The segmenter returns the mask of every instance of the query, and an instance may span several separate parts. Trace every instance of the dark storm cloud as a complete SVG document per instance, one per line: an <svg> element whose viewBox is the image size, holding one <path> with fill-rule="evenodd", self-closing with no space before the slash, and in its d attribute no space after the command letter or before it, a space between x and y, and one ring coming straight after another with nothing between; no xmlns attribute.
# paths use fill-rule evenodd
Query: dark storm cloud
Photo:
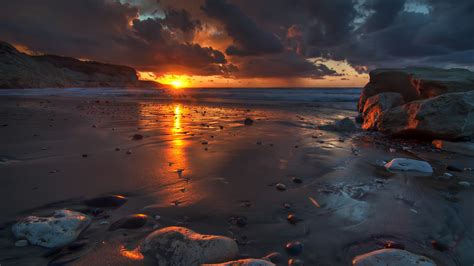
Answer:
<svg viewBox="0 0 474 266"><path fill-rule="evenodd" d="M338 75L324 65L315 65L306 59L316 57L324 59L345 60L360 73L365 73L367 68L415 65L464 66L474 68L474 1L470 0L238 0L119 0L69 0L19 0L3 2L0 11L0 36L4 40L25 45L34 50L135 66L140 69L161 72L177 70L190 74L235 76L240 77L307 77L318 78L325 75ZM194 42L201 40L208 35L206 43L221 46L221 51Z"/></svg>
<svg viewBox="0 0 474 266"><path fill-rule="evenodd" d="M198 44L189 43L195 31L200 27L200 22L191 18L190 14L185 10L179 10L169 9L164 11L165 17L156 17L140 20L138 7L109 0L76 0L72 1L54 0L37 1L33 0L4 1L0 10L0 35L5 41L26 45L31 49L43 52L129 65L148 71L170 71L177 69L185 73L189 73L205 75L220 74L227 69L225 56L221 52L208 47L202 47ZM151 9L153 2L145 1L149 4Z"/></svg>
<svg viewBox="0 0 474 266"><path fill-rule="evenodd" d="M306 60L303 58L291 52L287 52L275 55L248 58L244 58L241 64L241 70L235 74L239 77L290 77L294 78L298 77L302 77L318 79L330 75L337 75L336 71L329 69L325 64L315 64Z"/></svg>
<svg viewBox="0 0 474 266"><path fill-rule="evenodd" d="M283 51L283 46L278 38L272 33L263 30L237 6L225 0L207 0L201 9L210 17L215 19L224 24L225 29L234 42L234 45L230 46L226 49L226 53L229 55L243 56L269 54L279 53Z"/></svg>

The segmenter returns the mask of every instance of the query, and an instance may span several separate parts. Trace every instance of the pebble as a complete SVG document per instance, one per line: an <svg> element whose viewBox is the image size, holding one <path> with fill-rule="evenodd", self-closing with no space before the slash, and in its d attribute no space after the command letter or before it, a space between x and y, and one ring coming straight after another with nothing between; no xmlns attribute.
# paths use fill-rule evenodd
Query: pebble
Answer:
<svg viewBox="0 0 474 266"><path fill-rule="evenodd" d="M83 158L87 158L88 156L88 154L83 154L81 155Z"/></svg>
<svg viewBox="0 0 474 266"><path fill-rule="evenodd" d="M297 224L297 223L302 221L302 219L298 217L294 214L289 214L287 217L288 222L292 224Z"/></svg>
<svg viewBox="0 0 474 266"><path fill-rule="evenodd" d="M287 203L286 203L282 206L286 209L290 209L291 208L291 204Z"/></svg>
<svg viewBox="0 0 474 266"><path fill-rule="evenodd" d="M301 178L297 177L293 177L292 179L293 183L297 184L301 184L303 181Z"/></svg>
<svg viewBox="0 0 474 266"><path fill-rule="evenodd" d="M299 241L293 241L286 244L285 249L288 254L293 256L297 256L301 254L303 250L303 244Z"/></svg>
<svg viewBox="0 0 474 266"><path fill-rule="evenodd" d="M251 118L247 118L244 120L244 124L247 125L252 125L253 124L253 120Z"/></svg>
<svg viewBox="0 0 474 266"><path fill-rule="evenodd" d="M389 242L385 243L384 248L391 248L404 250L405 249L405 245L401 243L391 241L387 241Z"/></svg>
<svg viewBox="0 0 474 266"><path fill-rule="evenodd" d="M458 184L463 187L467 187L466 188L470 187L471 184L469 182L465 181L459 181Z"/></svg>
<svg viewBox="0 0 474 266"><path fill-rule="evenodd" d="M131 150L127 150L126 154L128 155L132 154L132 151Z"/></svg>
<svg viewBox="0 0 474 266"><path fill-rule="evenodd" d="M283 261L283 257L281 253L277 252L272 252L261 259L267 260L271 262L276 264L281 262Z"/></svg>
<svg viewBox="0 0 474 266"><path fill-rule="evenodd" d="M111 224L107 221L102 221L98 224L102 225L106 225Z"/></svg>
<svg viewBox="0 0 474 266"><path fill-rule="evenodd" d="M143 135L139 134L134 134L132 138L134 140L142 140L143 139Z"/></svg>
<svg viewBox="0 0 474 266"><path fill-rule="evenodd" d="M298 259L292 259L294 258L290 259L289 258L288 265L291 266L303 266L304 264L302 260Z"/></svg>
<svg viewBox="0 0 474 266"><path fill-rule="evenodd" d="M79 240L74 242L68 246L68 249L71 250L78 250L82 248L90 242L86 239L81 239L83 240Z"/></svg>
<svg viewBox="0 0 474 266"><path fill-rule="evenodd" d="M443 252L449 250L449 247L446 245L435 240L433 240L432 242L431 240L432 247L436 250Z"/></svg>
<svg viewBox="0 0 474 266"><path fill-rule="evenodd" d="M459 172L463 172L463 168L461 166L453 165L448 165L446 169L450 171Z"/></svg>
<svg viewBox="0 0 474 266"><path fill-rule="evenodd" d="M23 239L24 240L19 240L15 242L15 246L18 247L24 247L28 245L29 244L28 241Z"/></svg>
<svg viewBox="0 0 474 266"><path fill-rule="evenodd" d="M243 216L240 216L236 218L236 225L240 227L245 227L247 224L247 218Z"/></svg>
<svg viewBox="0 0 474 266"><path fill-rule="evenodd" d="M144 214L132 214L134 215L129 215L120 219L117 221L111 224L110 228L109 226L109 231L111 231L119 229L137 229L142 227L146 224L148 220L148 216Z"/></svg>
<svg viewBox="0 0 474 266"><path fill-rule="evenodd" d="M280 191L285 191L286 189L286 185L282 183L277 183L276 185L276 189Z"/></svg>

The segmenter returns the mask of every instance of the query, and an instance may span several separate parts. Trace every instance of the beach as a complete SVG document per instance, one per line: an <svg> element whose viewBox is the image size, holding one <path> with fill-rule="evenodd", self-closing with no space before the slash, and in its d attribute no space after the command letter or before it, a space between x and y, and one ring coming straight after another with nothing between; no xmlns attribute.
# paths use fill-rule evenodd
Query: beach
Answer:
<svg viewBox="0 0 474 266"><path fill-rule="evenodd" d="M303 252L297 257L309 265L350 265L355 256L392 244L433 259L440 265L471 265L474 261L472 252L474 215L470 203L474 198L472 187L473 171L454 172L446 170L448 165L460 165L464 169L474 168L472 157L435 150L427 143L411 140L390 139L371 132L338 132L322 130L317 127L348 117L352 119L358 115L356 104L358 91L325 92L325 101L314 101L322 98L321 93L303 89L290 98L287 92L270 93L260 90L255 94L223 90L215 95L206 91L194 94L163 92L148 95L103 90L95 94L93 90L77 90L79 95L27 92L17 96L13 91L0 96L0 261L0 265L45 265L52 262L78 265L154 265L153 261L135 252L143 239L155 229L170 226L183 226L200 233L227 236L237 240L240 258L260 258L272 252L283 253L283 266L292 256L284 252L286 243L297 240L304 244ZM92 224L79 236L86 244L78 250L64 249L54 252L35 246L15 248L11 228L12 223L28 215L49 215L53 210L65 208L91 213L91 209L83 204L84 200L110 194L124 195L128 201L118 208L104 208L92 216ZM427 160L433 167L435 172L427 177L417 174L387 172L382 164L398 157ZM137 229L107 230L111 223L131 214L146 214L150 218L145 226ZM433 243L448 247L448 251L434 248ZM471 182L471 187L460 185L460 181ZM290 213L298 219L288 221ZM243 123L249 117L254 123ZM283 184L285 189L278 189L278 184Z"/></svg>

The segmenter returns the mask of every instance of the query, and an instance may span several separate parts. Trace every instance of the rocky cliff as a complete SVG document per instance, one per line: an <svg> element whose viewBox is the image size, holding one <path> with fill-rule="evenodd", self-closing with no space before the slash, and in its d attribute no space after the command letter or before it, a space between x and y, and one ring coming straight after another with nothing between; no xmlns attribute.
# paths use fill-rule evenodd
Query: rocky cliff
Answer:
<svg viewBox="0 0 474 266"><path fill-rule="evenodd" d="M148 81L140 81L135 70L131 67L107 64L90 61L82 61L74 58L50 55L31 56L20 52L11 45L0 41L0 89L11 88L20 88L87 87L157 87L161 84Z"/></svg>
<svg viewBox="0 0 474 266"><path fill-rule="evenodd" d="M427 138L455 139L470 138L474 135L474 73L465 69L410 68L403 69L383 69L372 71L370 75L370 81L364 88L359 100L359 110L362 115L362 128L368 130L377 130L391 135L420 137Z"/></svg>

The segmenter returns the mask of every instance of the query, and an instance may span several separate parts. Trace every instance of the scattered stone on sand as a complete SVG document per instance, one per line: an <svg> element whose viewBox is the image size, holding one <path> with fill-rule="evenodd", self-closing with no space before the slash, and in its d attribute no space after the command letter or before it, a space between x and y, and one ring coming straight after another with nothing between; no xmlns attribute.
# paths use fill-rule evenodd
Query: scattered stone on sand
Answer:
<svg viewBox="0 0 474 266"><path fill-rule="evenodd" d="M276 264L281 263L283 261L283 257L281 253L277 252L272 252L261 259L263 259L269 261Z"/></svg>
<svg viewBox="0 0 474 266"><path fill-rule="evenodd" d="M88 199L84 201L84 204L90 207L96 207L100 208L109 207L119 207L127 202L127 198L123 196L119 195L108 195L104 196Z"/></svg>
<svg viewBox="0 0 474 266"><path fill-rule="evenodd" d="M458 184L463 187L468 188L471 186L470 182L464 181L459 181Z"/></svg>
<svg viewBox="0 0 474 266"><path fill-rule="evenodd" d="M247 117L244 121L244 124L247 125L252 125L254 121L250 118Z"/></svg>
<svg viewBox="0 0 474 266"><path fill-rule="evenodd" d="M16 241L14 245L17 247L24 247L29 245L28 241L23 239L21 240Z"/></svg>
<svg viewBox="0 0 474 266"><path fill-rule="evenodd" d="M288 260L288 266L303 266L304 264L304 262L303 261L299 259L292 258Z"/></svg>
<svg viewBox="0 0 474 266"><path fill-rule="evenodd" d="M144 214L132 214L134 215L129 215L120 219L117 221L111 224L110 228L109 226L109 231L111 231L119 229L137 229L142 227L146 224L148 220L148 216Z"/></svg>
<svg viewBox="0 0 474 266"><path fill-rule="evenodd" d="M65 246L75 241L81 232L89 226L91 219L87 216L81 213L68 210L58 210L54 212L53 216L47 217L29 216L13 225L12 232L17 239L27 239L30 244L50 248L57 248Z"/></svg>
<svg viewBox="0 0 474 266"><path fill-rule="evenodd" d="M353 266L380 266L393 265L416 266L434 266L437 264L429 258L423 256L417 255L408 251L399 249L383 249L377 250L364 254L357 256L353 259Z"/></svg>
<svg viewBox="0 0 474 266"><path fill-rule="evenodd" d="M139 134L134 134L132 138L134 140L142 140L143 139L143 135Z"/></svg>
<svg viewBox="0 0 474 266"><path fill-rule="evenodd" d="M276 185L276 189L280 191L285 191L286 189L286 185L282 183L277 183Z"/></svg>
<svg viewBox="0 0 474 266"><path fill-rule="evenodd" d="M474 142L454 142L442 140L433 140L432 143L435 148L449 152L451 152L470 156L474 156Z"/></svg>
<svg viewBox="0 0 474 266"><path fill-rule="evenodd" d="M233 239L224 236L204 235L196 233L189 229L182 227L175 227L173 226L160 229L149 234L142 243L140 250L144 255L155 258L158 265L162 266L181 265L187 265L191 266L205 264L216 263L220 263L233 260L237 257L239 252L237 244Z"/></svg>
<svg viewBox="0 0 474 266"><path fill-rule="evenodd" d="M292 241L288 243L287 243L285 247L285 249L289 255L296 256L297 256L302 253L303 249L303 244L299 241Z"/></svg>
<svg viewBox="0 0 474 266"><path fill-rule="evenodd" d="M384 166L388 171L408 171L426 173L433 173L433 169L429 163L425 161L416 160L412 159L400 158L396 158L394 159L393 159Z"/></svg>
<svg viewBox="0 0 474 266"><path fill-rule="evenodd" d="M260 259L240 259L242 260L231 261L222 263L212 264L202 264L202 266L275 266L275 264L266 260Z"/></svg>

